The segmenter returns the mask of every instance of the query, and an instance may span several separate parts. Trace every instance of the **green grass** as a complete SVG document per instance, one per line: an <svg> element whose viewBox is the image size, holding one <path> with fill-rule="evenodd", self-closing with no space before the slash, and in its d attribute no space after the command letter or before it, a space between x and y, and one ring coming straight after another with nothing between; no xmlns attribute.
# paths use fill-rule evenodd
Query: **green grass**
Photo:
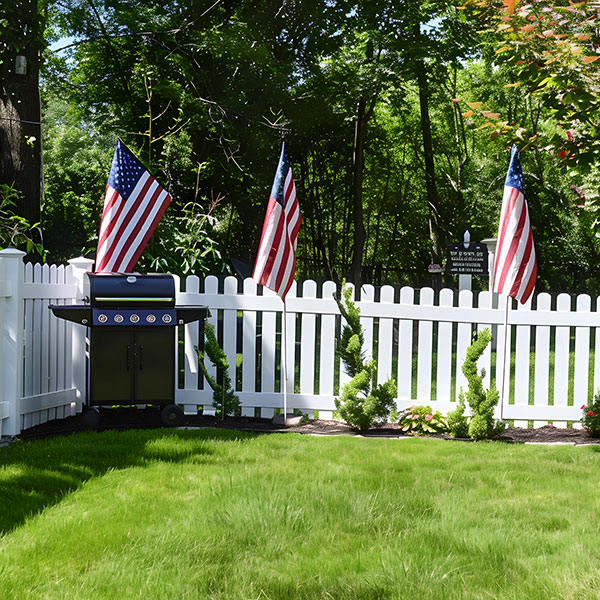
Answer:
<svg viewBox="0 0 600 600"><path fill-rule="evenodd" d="M483 443L463 443L424 439L397 440L349 438L319 438L289 434L261 436L223 431L148 430L125 432L88 433L30 443L18 443L0 450L0 598L118 598L311 599L498 599L599 598L600 590L598 531L600 527L600 453L597 447L546 447Z"/></svg>

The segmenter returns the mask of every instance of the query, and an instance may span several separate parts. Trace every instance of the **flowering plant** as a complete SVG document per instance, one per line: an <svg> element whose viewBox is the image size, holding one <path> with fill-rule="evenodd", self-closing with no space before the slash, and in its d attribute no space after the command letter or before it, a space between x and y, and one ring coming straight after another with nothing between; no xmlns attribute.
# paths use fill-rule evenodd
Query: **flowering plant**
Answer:
<svg viewBox="0 0 600 600"><path fill-rule="evenodd" d="M582 415L581 422L588 434L594 437L600 437L600 391L595 394L592 402L588 405L581 405Z"/></svg>
<svg viewBox="0 0 600 600"><path fill-rule="evenodd" d="M421 435L431 433L441 433L447 431L447 424L442 414L438 411L434 412L430 406L412 406L399 415L399 424L403 432Z"/></svg>

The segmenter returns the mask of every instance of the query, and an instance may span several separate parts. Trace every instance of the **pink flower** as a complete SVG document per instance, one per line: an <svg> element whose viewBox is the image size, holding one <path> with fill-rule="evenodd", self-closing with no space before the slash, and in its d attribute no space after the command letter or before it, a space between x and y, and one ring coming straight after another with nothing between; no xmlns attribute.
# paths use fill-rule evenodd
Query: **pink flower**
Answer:
<svg viewBox="0 0 600 600"><path fill-rule="evenodd" d="M419 417L419 415L415 414L414 413L411 417L412 420L417 420Z"/></svg>
<svg viewBox="0 0 600 600"><path fill-rule="evenodd" d="M594 416L595 414L594 412L590 410L587 414L587 416Z"/></svg>
<svg viewBox="0 0 600 600"><path fill-rule="evenodd" d="M433 418L433 414L428 414L425 416L425 420L428 422L432 420Z"/></svg>
<svg viewBox="0 0 600 600"><path fill-rule="evenodd" d="M587 405L583 404L585 405L583 405L580 407L582 410L587 409Z"/></svg>

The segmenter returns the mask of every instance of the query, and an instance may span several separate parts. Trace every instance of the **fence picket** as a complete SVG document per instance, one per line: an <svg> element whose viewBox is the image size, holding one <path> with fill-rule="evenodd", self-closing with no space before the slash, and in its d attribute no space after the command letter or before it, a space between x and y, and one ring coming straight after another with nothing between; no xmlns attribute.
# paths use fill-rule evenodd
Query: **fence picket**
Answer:
<svg viewBox="0 0 600 600"><path fill-rule="evenodd" d="M570 333L570 327L556 327L555 338L554 369L554 406L564 406L568 405L569 373ZM557 298L557 312L569 312L571 305L571 299L569 295L565 294L560 294Z"/></svg>
<svg viewBox="0 0 600 600"><path fill-rule="evenodd" d="M276 313L271 311L262 312L261 347L261 392L271 393L275 391L276 359L280 355L276 353L277 343L279 336L276 330ZM267 288L263 288L263 296L268 297L274 297L277 295Z"/></svg>
<svg viewBox="0 0 600 600"><path fill-rule="evenodd" d="M364 340L363 348L365 360L368 361L373 358L374 344L374 333L375 319L371 317L360 316L360 323L363 330ZM367 303L373 303L375 300L375 288L369 284L364 284L361 289L361 302Z"/></svg>
<svg viewBox="0 0 600 600"><path fill-rule="evenodd" d="M439 322L438 327L437 360L436 402L449 402L454 400L451 396L452 362L452 331L453 325L449 322ZM446 307L453 307L454 295L451 289L442 289L439 296L439 304L442 310Z"/></svg>
<svg viewBox="0 0 600 600"><path fill-rule="evenodd" d="M198 389L199 381L199 374L198 355L195 348L200 348L199 337L199 322L193 322L184 325L184 383L185 389ZM185 291L191 293L199 293L200 279L196 276L192 275L185 278ZM185 414L197 414L198 410L197 405L184 404L182 408Z"/></svg>
<svg viewBox="0 0 600 600"><path fill-rule="evenodd" d="M34 345L33 341L34 321L34 299L24 299L24 306L25 321L24 326L25 330L24 349L24 368L23 393L25 397L33 395L34 391ZM34 279L33 268L33 263L27 263L25 266L24 279L25 283L33 283Z"/></svg>
<svg viewBox="0 0 600 600"><path fill-rule="evenodd" d="M535 351L534 395L534 404L541 405L548 405L549 401L549 392L550 338L550 327L546 326L536 326ZM537 298L537 312L550 311L551 305L551 299L550 295L546 293L542 293Z"/></svg>
<svg viewBox="0 0 600 600"><path fill-rule="evenodd" d="M300 358L300 393L307 394L311 394L315 393L315 365L316 323L316 313L304 313L302 316ZM302 288L302 297L308 299L316 299L317 295L317 284L313 281L305 281ZM315 303L315 312L318 310L316 301Z"/></svg>
<svg viewBox="0 0 600 600"><path fill-rule="evenodd" d="M283 392L283 385L287 385L287 391L288 395L293 394L295 389L296 373L296 331L297 313L288 311L286 313L286 362L287 360L286 371L287 381L282 382L280 390ZM293 298L297 296L297 283L293 282L286 297ZM288 409L294 408L288 402ZM283 408L283 400L282 405Z"/></svg>
<svg viewBox="0 0 600 600"><path fill-rule="evenodd" d="M594 371L593 378L593 387L591 391L592 397L598 392L600 392L600 327L596 327L594 330L594 363L593 367ZM595 302L596 310L596 315L600 308L600 297L597 297Z"/></svg>
<svg viewBox="0 0 600 600"><path fill-rule="evenodd" d="M322 314L321 318L320 339L319 373L318 384L318 394L325 396L333 396L334 392L335 368L335 326L336 316L329 314ZM322 292L323 301L332 300L336 289L336 283L329 281L323 283ZM332 411L319 411L320 418L326 419L332 417Z"/></svg>
<svg viewBox="0 0 600 600"><path fill-rule="evenodd" d="M55 390L63 390L66 386L66 362L65 358L66 326L67 320L55 318L56 326L57 353L56 376L56 385ZM61 286L66 284L66 271L64 265L60 265L57 270L57 284ZM57 407L57 418L63 418L64 414L61 407ZM65 305L65 299L55 299L56 304Z"/></svg>
<svg viewBox="0 0 600 600"><path fill-rule="evenodd" d="M349 382L351 378L347 372L343 364L340 359L340 380L339 384L340 388L340 394L344 385ZM353 284L346 284L346 287L350 288L352 292L350 296L350 300L354 302L356 301L355 294L355 290ZM347 324L344 318L341 318L341 327L340 331L342 331L345 325Z"/></svg>
<svg viewBox="0 0 600 600"><path fill-rule="evenodd" d="M492 342L486 346L483 353L478 362L478 369L484 371L485 375L483 379L483 384L485 389L489 389L491 384L491 365L492 347L494 343L494 339ZM493 295L488 291L484 291L479 293L478 302L478 307L484 309L488 309L492 308ZM477 328L478 333L488 328L492 333L492 328L490 324L480 323Z"/></svg>
<svg viewBox="0 0 600 600"><path fill-rule="evenodd" d="M400 400L406 401L410 404L412 397L413 348L413 321L401 319L399 327L398 377L398 396ZM409 287L403 287L400 291L400 305L414 305L414 290Z"/></svg>
<svg viewBox="0 0 600 600"><path fill-rule="evenodd" d="M229 365L229 374L232 384L234 390L236 386L237 356L237 327L238 319L237 310L224 310L223 319L223 338L222 347L227 357ZM237 296L237 278L230 276L225 279L224 286L224 294L230 296Z"/></svg>
<svg viewBox="0 0 600 600"><path fill-rule="evenodd" d="M574 380L573 403L576 407L587 404L588 400L589 351L590 351L590 327L576 327L575 331ZM591 296L583 294L577 297L576 309L578 313L589 313L591 310Z"/></svg>
<svg viewBox="0 0 600 600"><path fill-rule="evenodd" d="M243 315L242 368L242 384L241 391L248 392L257 392L255 383L257 378L256 367L257 343L257 336L256 311L244 310ZM247 278L243 284L244 297L252 296L256 296L257 290L257 285L252 278ZM253 416L253 409L251 415L248 412L248 416Z"/></svg>
<svg viewBox="0 0 600 600"><path fill-rule="evenodd" d="M393 336L394 330L394 319L380 318L379 323L378 349L377 360L377 381L381 384L387 381L392 375ZM385 304L393 304L394 300L394 288L390 286L382 286L380 293L380 303Z"/></svg>
<svg viewBox="0 0 600 600"><path fill-rule="evenodd" d="M433 321L419 321L418 350L417 357L418 361L417 366L417 399L420 404L427 404L431 403L432 379L433 330ZM420 295L420 306L433 306L434 296L434 291L430 288L422 288Z"/></svg>
<svg viewBox="0 0 600 600"><path fill-rule="evenodd" d="M466 392L468 388L467 380L462 371L462 367L466 356L466 352L471 343L472 329L472 323L458 323L457 328L456 363L456 394L458 394L461 388ZM459 292L459 307L471 308L473 305L473 293L469 290L463 290Z"/></svg>
<svg viewBox="0 0 600 600"><path fill-rule="evenodd" d="M209 275L205 280L205 294L218 294L218 278ZM218 335L218 310L212 310L210 316L205 321L214 327L215 335ZM208 373L212 379L216 379L216 365L215 367L206 355L204 357L204 363ZM213 415L215 411L211 404L204 404L204 414ZM207 390L211 389L209 384L205 377L203 377L203 388ZM204 347L203 342L202 345Z"/></svg>
<svg viewBox="0 0 600 600"><path fill-rule="evenodd" d="M516 326L516 333L515 365L514 402L514 406L527 406L529 403L529 382L530 360L530 326ZM519 303L518 307L518 311L530 311L531 303L531 299L524 305ZM515 426L522 426L527 427L527 421L515 420Z"/></svg>

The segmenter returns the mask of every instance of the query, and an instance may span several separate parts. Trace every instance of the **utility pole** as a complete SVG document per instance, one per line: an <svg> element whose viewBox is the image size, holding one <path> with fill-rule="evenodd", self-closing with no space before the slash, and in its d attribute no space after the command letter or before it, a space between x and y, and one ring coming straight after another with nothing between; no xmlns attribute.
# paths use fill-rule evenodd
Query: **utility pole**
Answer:
<svg viewBox="0 0 600 600"><path fill-rule="evenodd" d="M43 45L43 19L39 12L37 0L12 0L0 8L0 19L6 23L0 42L0 183L12 186L20 193L15 212L33 224L40 221L40 206L42 190L41 115L39 87L40 56Z"/></svg>

